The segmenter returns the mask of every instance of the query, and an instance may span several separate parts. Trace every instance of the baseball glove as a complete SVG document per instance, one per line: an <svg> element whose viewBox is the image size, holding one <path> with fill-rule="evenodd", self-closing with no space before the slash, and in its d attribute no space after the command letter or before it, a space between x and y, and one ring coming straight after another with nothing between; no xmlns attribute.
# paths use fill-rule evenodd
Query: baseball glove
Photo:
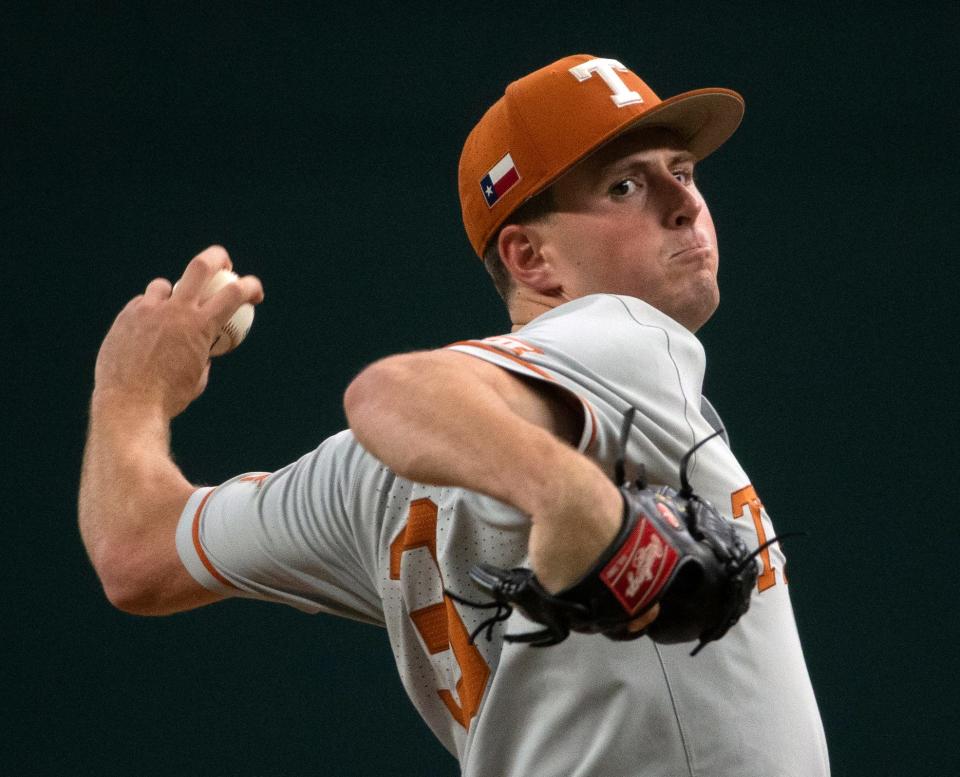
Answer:
<svg viewBox="0 0 960 777"><path fill-rule="evenodd" d="M544 647L564 641L571 631L602 634L614 640L634 639L646 633L658 643L677 643L699 640L691 655L695 655L707 643L721 638L747 610L758 573L754 557L767 544L750 553L729 522L710 504L694 494L685 474L691 453L714 436L710 436L690 450L681 463L681 491L665 486L650 489L642 481L619 485L624 505L621 530L587 574L576 584L554 595L546 591L530 568L505 569L478 563L470 571L471 579L494 600L482 606L449 594L467 605L498 608L496 614L479 625L470 639L485 629L489 640L494 624L507 619L515 607L546 628L533 632L505 635L503 639ZM627 625L659 602L659 615L644 631L628 632ZM621 461L617 467L621 482L623 469Z"/></svg>

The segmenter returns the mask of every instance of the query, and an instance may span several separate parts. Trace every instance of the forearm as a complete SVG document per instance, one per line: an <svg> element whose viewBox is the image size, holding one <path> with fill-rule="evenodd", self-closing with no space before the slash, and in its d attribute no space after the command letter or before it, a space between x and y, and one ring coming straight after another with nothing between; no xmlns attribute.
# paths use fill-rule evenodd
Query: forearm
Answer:
<svg viewBox="0 0 960 777"><path fill-rule="evenodd" d="M151 412L143 406L130 406L95 392L91 404L89 429L81 476L79 500L79 527L85 547L111 601L119 605L136 597L142 582L137 572L143 567L144 555L154 553L155 543L172 542L175 523L193 489L169 456L169 422L161 412Z"/></svg>

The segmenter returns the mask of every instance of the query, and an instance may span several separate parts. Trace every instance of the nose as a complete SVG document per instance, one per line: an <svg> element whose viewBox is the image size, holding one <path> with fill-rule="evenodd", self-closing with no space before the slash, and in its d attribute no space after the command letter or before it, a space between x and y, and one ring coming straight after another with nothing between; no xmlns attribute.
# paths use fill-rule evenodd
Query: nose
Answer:
<svg viewBox="0 0 960 777"><path fill-rule="evenodd" d="M692 225L696 220L703 207L703 201L695 187L678 180L671 174L665 184L665 200L664 211L666 226L676 229Z"/></svg>

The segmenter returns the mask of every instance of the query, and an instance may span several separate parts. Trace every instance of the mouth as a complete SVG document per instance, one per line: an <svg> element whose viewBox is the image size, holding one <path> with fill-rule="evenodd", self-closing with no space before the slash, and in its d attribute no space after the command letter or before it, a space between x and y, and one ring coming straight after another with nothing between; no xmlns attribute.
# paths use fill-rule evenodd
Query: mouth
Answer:
<svg viewBox="0 0 960 777"><path fill-rule="evenodd" d="M696 245L683 248L671 254L670 259L689 259L702 258L710 255L713 250L711 244L698 244Z"/></svg>

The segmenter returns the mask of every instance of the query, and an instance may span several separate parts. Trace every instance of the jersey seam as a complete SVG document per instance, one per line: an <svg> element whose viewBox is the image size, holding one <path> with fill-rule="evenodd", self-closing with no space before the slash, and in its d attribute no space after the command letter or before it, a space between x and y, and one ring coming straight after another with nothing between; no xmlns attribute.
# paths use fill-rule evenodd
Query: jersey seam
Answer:
<svg viewBox="0 0 960 777"><path fill-rule="evenodd" d="M354 560L363 571L371 592L378 594L380 615L385 627L386 624L386 614L384 610L383 593L381 585L373 580L368 569L361 556L358 539L355 532L356 522L348 519L353 542L351 548L354 552ZM345 514L352 517L356 510L356 506L359 502L359 494L362 479L358 467L354 467L351 476L351 481L349 503L343 504L343 493L340 489L341 505ZM376 611L377 607L373 602L369 602Z"/></svg>
<svg viewBox="0 0 960 777"><path fill-rule="evenodd" d="M626 312L630 319L634 321L638 326L652 328L663 333L666 340L666 348L668 356L675 370L681 395L683 399L683 416L691 435L691 445L696 444L696 433L689 419L688 411L690 403L684 390L680 369L673 356L671 349L671 339L669 333L662 327L640 322L621 298L615 295L609 295L619 302ZM693 455L687 476L692 476L696 469L696 454Z"/></svg>
<svg viewBox="0 0 960 777"><path fill-rule="evenodd" d="M660 665L663 678L673 711L688 771L688 777L695 777L692 764L691 755L677 706L675 697L665 667L660 649L656 643L652 643Z"/></svg>

